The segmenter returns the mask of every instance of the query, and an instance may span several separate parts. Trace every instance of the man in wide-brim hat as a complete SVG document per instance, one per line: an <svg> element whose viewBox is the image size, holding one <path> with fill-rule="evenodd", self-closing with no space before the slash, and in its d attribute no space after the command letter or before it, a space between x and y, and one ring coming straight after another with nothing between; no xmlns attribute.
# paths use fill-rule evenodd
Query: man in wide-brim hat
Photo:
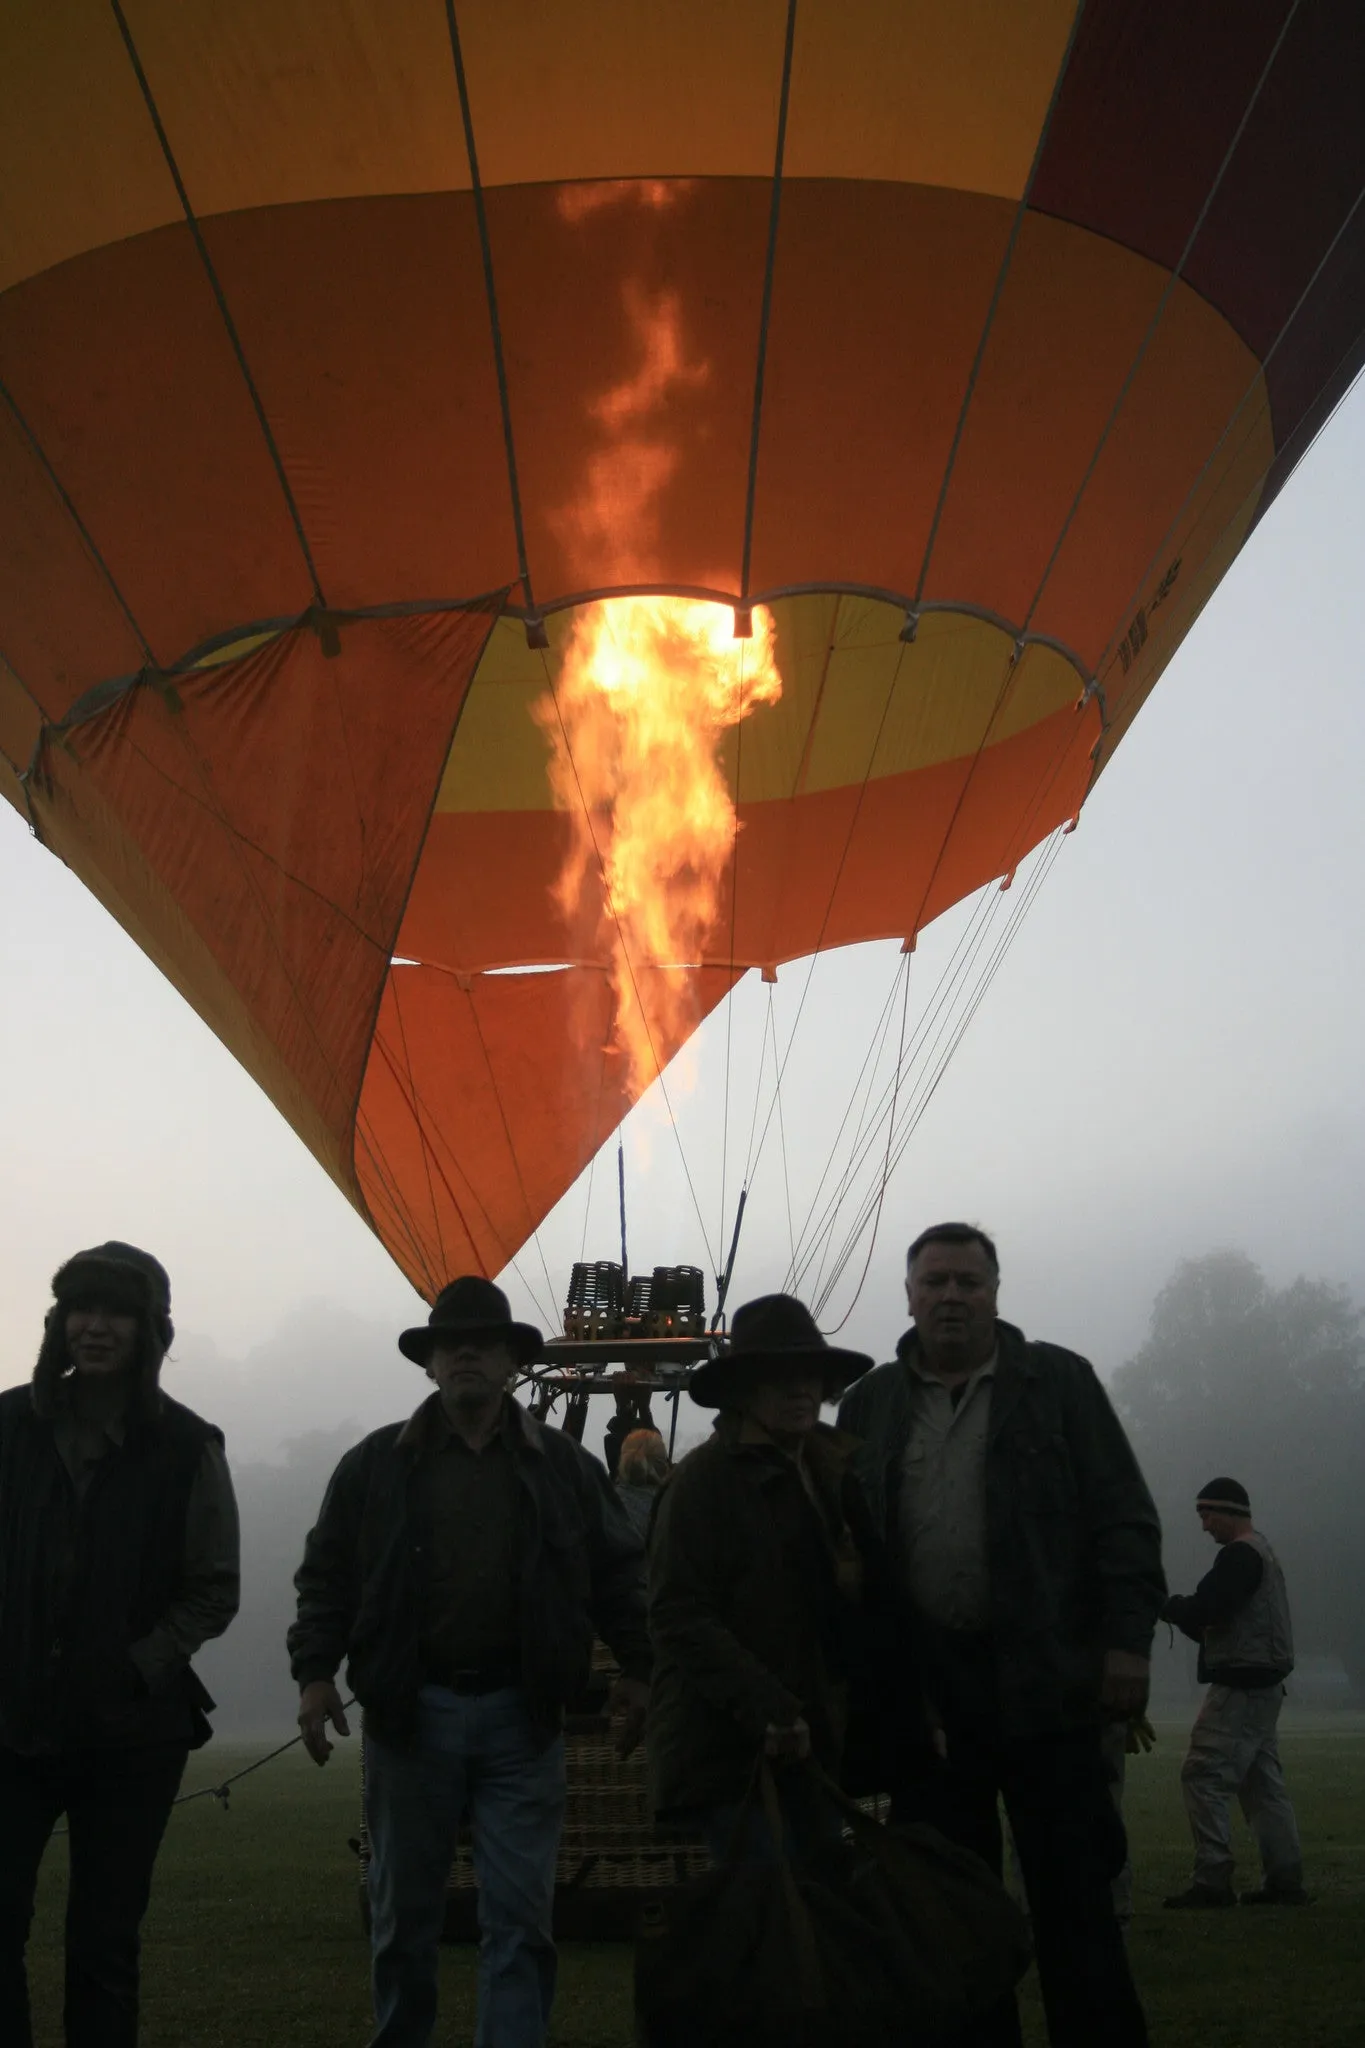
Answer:
<svg viewBox="0 0 1365 2048"><path fill-rule="evenodd" d="M833 1773L839 1770L852 1656L861 1611L876 1562L870 1524L848 1465L854 1441L819 1420L821 1403L834 1400L872 1363L865 1355L828 1345L801 1301L773 1294L743 1305L734 1315L730 1340L691 1380L692 1398L719 1412L712 1438L681 1460L657 1507L649 1563L650 1627L656 1658L648 1727L652 1797L659 1816L700 1818L719 1841L727 1815L744 1794L760 1751L775 1759L815 1758Z"/></svg>
<svg viewBox="0 0 1365 2048"><path fill-rule="evenodd" d="M436 1385L412 1418L372 1433L343 1458L331 1480L296 1579L300 1603L289 1641L306 1747L319 1764L330 1754L326 1723L348 1732L334 1677L343 1658L364 1719L375 2043L425 2042L434 2021L446 1882L463 1811L471 1818L481 1924L479 2039L506 2048L540 2048L556 1982L551 1923L555 1869L565 1798L563 1707L588 1684L593 1637L600 1634L621 1664L622 1753L634 1745L643 1724L649 1666L640 1547L601 1464L562 1431L546 1429L510 1396L511 1380L542 1353L541 1332L512 1318L505 1294L485 1278L465 1275L440 1291L427 1323L402 1332L398 1346Z"/></svg>

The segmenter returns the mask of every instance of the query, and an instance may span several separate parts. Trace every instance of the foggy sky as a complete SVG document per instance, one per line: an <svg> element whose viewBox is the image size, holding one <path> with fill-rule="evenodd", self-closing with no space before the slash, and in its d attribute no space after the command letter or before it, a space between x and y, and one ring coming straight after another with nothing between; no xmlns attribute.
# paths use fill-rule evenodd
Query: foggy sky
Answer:
<svg viewBox="0 0 1365 2048"><path fill-rule="evenodd" d="M1140 1343L1153 1294L1179 1258L1226 1245L1246 1249L1277 1285L1301 1271L1365 1287L1359 1220L1365 1129L1357 896L1365 855L1365 810L1359 794L1365 711L1354 599L1365 555L1365 390L1357 389L1257 531L1108 767L942 1085L889 1193L869 1277L842 1337L884 1356L904 1322L898 1275L905 1242L928 1220L955 1214L981 1221L1001 1242L1004 1314L1113 1368ZM29 1373L54 1267L74 1249L115 1234L149 1246L171 1269L179 1339L168 1385L228 1425L251 1454L344 1412L370 1424L414 1405L425 1384L386 1336L426 1311L276 1112L93 899L0 806L0 1091L7 1167L0 1249L0 1385ZM701 1035L691 1087L675 1094L710 1244L704 1251L669 1130L647 1103L631 1121L628 1149L632 1264L713 1258L721 1231L719 1154L725 1023L720 1011ZM829 1105L843 1098L898 959L894 945L827 957L817 966L783 1095L797 1216L822 1163ZM789 1246L780 1157L771 1141L750 1204L731 1303L783 1283ZM582 1184L558 1209L507 1281L517 1310L536 1319L557 1307L586 1226ZM733 1017L728 1232L767 994L745 986ZM614 1160L598 1168L586 1239L589 1257L615 1255ZM948 932L934 932L914 960L913 1001L929 989ZM776 1000L789 1019L806 968L784 967Z"/></svg>

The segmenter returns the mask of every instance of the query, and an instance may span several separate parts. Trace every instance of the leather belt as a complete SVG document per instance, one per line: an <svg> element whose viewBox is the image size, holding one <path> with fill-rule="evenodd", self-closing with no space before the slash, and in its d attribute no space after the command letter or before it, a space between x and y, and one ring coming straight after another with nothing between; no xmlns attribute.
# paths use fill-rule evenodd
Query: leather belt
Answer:
<svg viewBox="0 0 1365 2048"><path fill-rule="evenodd" d="M498 1670L468 1669L436 1671L429 1672L429 1682L459 1695L475 1696L515 1687L521 1683L521 1672L508 1668Z"/></svg>

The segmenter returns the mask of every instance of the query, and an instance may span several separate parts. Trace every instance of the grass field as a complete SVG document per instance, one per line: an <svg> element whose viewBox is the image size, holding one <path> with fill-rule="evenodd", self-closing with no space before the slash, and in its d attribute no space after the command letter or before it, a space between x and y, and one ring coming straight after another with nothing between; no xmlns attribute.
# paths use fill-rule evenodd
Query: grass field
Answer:
<svg viewBox="0 0 1365 2048"><path fill-rule="evenodd" d="M357 1911L357 1865L347 1842L358 1822L354 1740L320 1773L295 1750L239 1786L227 1814L209 1799L191 1803L172 1817L145 1932L144 2048L361 2048L368 2034L367 1959ZM1365 1716L1299 1714L1287 1720L1282 1748L1304 1835L1312 1907L1303 1911L1163 1914L1161 1897L1188 1879L1188 1850L1177 1780L1184 1728L1163 1724L1157 1751L1132 1763L1128 1809L1136 1872L1136 1914L1130 1946L1158 2048L1358 2048L1365 2039ZM630 1956L625 1947L566 1947L553 2032L556 2048L628 2048ZM64 1847L58 1842L48 1856L31 1954L38 2048L58 2048ZM473 2007L473 1955L457 1948L445 1953L440 2041L469 2042ZM251 1755L219 1743L192 1761L185 1788L216 1781ZM1032 1984L1025 1991L1030 2045L1045 2042ZM1239 1831L1242 1879L1255 1882L1253 1844Z"/></svg>

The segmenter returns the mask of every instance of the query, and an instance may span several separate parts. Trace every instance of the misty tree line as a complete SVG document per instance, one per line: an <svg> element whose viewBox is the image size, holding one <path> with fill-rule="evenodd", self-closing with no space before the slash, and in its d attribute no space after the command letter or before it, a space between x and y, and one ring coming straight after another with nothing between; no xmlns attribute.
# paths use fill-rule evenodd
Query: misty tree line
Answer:
<svg viewBox="0 0 1365 2048"><path fill-rule="evenodd" d="M1154 1492L1163 1523L1167 1573L1173 1588L1188 1591L1211 1563L1214 1549L1199 1527L1193 1506L1198 1489L1216 1475L1236 1477L1250 1490L1254 1518L1273 1543L1287 1571L1298 1653L1339 1656L1357 1699L1365 1699L1365 1606L1359 1564L1365 1552L1365 1344L1361 1315L1345 1287L1301 1277L1275 1291L1249 1257L1227 1250L1182 1264L1156 1299L1147 1343L1115 1376L1110 1389Z"/></svg>
<svg viewBox="0 0 1365 2048"><path fill-rule="evenodd" d="M1188 1591L1213 1559L1194 1512L1195 1493L1214 1475L1229 1474L1248 1486L1256 1518L1279 1550L1288 1575L1299 1653L1341 1658L1356 1698L1365 1700L1365 1602L1360 1593L1359 1560L1365 1556L1365 1319L1343 1286L1301 1278L1275 1291L1250 1259L1237 1252L1217 1252L1181 1265L1155 1300L1147 1342L1112 1380L1111 1391L1156 1497L1165 1533L1168 1578L1174 1588ZM293 1719L295 1695L287 1674L282 1640L292 1612L292 1577L331 1470L361 1430L351 1423L293 1438L281 1464L248 1463L235 1468L243 1532L243 1607L228 1637L203 1651L199 1664L219 1704L218 1726L225 1731L272 1730Z"/></svg>

